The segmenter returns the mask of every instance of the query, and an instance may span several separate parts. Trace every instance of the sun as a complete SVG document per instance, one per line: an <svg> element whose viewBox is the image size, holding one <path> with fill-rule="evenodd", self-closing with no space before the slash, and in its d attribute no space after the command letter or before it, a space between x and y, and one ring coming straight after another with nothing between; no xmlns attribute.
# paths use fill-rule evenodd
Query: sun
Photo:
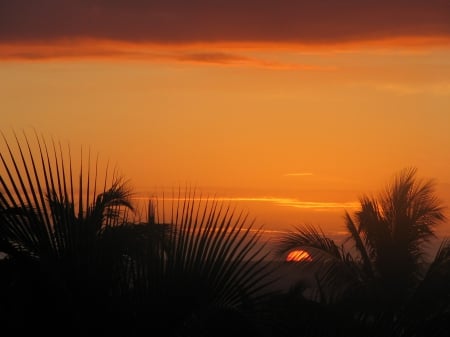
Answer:
<svg viewBox="0 0 450 337"><path fill-rule="evenodd" d="M289 262L308 262L312 261L312 258L309 253L303 250L297 249L299 250L294 250L289 253L286 257L286 261Z"/></svg>

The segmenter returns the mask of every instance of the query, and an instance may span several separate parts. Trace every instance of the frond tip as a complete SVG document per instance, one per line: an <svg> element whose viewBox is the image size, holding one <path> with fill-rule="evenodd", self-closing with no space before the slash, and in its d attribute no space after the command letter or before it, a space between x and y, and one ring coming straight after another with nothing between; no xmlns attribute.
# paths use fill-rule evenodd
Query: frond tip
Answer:
<svg viewBox="0 0 450 337"><path fill-rule="evenodd" d="M114 174L108 180L108 168L102 176L98 171L98 157L94 168L90 166L90 159L85 160L73 158L69 146L65 154L61 143L57 144L52 140L48 141L42 136L34 133L34 144L25 133L21 139L14 132L14 142L9 141L3 132L3 143L0 147L0 234L4 241L13 242L17 252L25 250L36 256L60 256L66 249L74 249L74 240L87 239L88 232L94 235L104 226L123 222L127 210L132 210L130 199L130 191L125 182ZM75 184L73 162L81 162L78 184ZM101 179L103 179L103 190L99 189ZM11 215L11 209L21 210ZM88 163L86 168L82 163Z"/></svg>

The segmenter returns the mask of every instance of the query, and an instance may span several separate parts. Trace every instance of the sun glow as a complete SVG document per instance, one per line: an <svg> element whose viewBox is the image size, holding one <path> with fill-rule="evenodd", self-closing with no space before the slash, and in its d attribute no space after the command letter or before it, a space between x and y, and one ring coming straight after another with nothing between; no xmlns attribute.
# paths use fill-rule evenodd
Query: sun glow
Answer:
<svg viewBox="0 0 450 337"><path fill-rule="evenodd" d="M287 255L286 260L288 262L308 262L312 261L312 258L309 253L303 250L293 250Z"/></svg>

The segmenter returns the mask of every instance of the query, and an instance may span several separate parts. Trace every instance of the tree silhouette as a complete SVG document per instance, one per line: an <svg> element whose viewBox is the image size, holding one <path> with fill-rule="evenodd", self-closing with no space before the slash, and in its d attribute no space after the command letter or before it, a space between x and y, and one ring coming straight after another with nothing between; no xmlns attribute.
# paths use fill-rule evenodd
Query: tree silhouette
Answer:
<svg viewBox="0 0 450 337"><path fill-rule="evenodd" d="M415 168L408 168L399 172L385 190L376 197L363 196L360 200L360 210L351 215L346 212L345 216L348 235L346 244L339 245L325 235L320 228L312 226L299 227L282 237L278 249L279 254L284 254L295 248L301 248L309 252L313 260L308 266L314 273L317 281L315 287L315 299L322 303L342 303L356 312L361 320L375 322L381 330L386 323L387 328L392 330L394 322L400 322L400 317L406 313L415 311L412 307L419 305L417 301L413 305L412 299L430 292L431 288L424 285L437 280L438 271L441 278L449 275L447 254L449 247L445 241L430 268L426 259L427 244L435 235L435 227L445 220L442 205L435 195L433 180L424 181L417 178ZM448 289L440 288L446 296Z"/></svg>
<svg viewBox="0 0 450 337"><path fill-rule="evenodd" d="M246 333L252 335L263 333L257 313L263 302L270 294L269 286L273 280L269 276L274 272L264 252L265 243L261 241L262 229L253 229L253 223L248 223L247 215L241 213L237 214L234 208L214 199L196 197L194 191L187 191L185 195L176 195L170 219L165 224L157 221L149 226L162 226L166 228L165 233L157 243L149 241L147 247L141 248L133 254L131 289L132 299L131 309L136 316L135 328L140 332L151 322L154 329L165 331L165 335L184 336L221 336Z"/></svg>
<svg viewBox="0 0 450 337"><path fill-rule="evenodd" d="M90 168L90 157L85 168L82 161L79 175L75 177L71 155L65 156L60 143L49 142L35 134L34 148L25 133L22 139L15 135L15 142L10 143L2 133L6 151L0 153L2 172L0 176L0 250L5 256L0 262L9 286L5 291L5 296L10 300L7 305L17 306L23 317L16 315L8 319L9 324L25 319L39 325L44 325L50 334L63 324L71 328L70 333L76 334L86 328L99 326L112 293L120 275L115 272L123 261L123 255L134 240L133 228L125 223L126 211L132 209L129 190L123 180L115 175L108 179L108 170L101 182L97 161L94 169ZM36 329L30 324L16 324L13 329ZM55 317L53 324L46 326L44 317ZM45 304L45 310L38 309Z"/></svg>
<svg viewBox="0 0 450 337"><path fill-rule="evenodd" d="M47 335L94 336L134 335L159 331L166 336L219 336L239 333L254 334L259 330L256 314L259 304L268 294L266 288L271 281L267 277L271 271L263 253L262 229L255 229L244 214L235 214L235 210L213 199L198 203L194 194L178 195L178 203L172 207L172 217L166 222L155 221L153 209L150 204L148 220L142 221L132 214L131 192L124 180L113 173L108 180L108 168L102 176L97 161L91 166L90 155L82 159L79 174L75 176L70 147L66 156L60 143L49 142L35 133L33 145L26 134L10 143L3 134L5 150L0 152L0 252L4 255L0 262L2 327L22 333L43 332Z"/></svg>

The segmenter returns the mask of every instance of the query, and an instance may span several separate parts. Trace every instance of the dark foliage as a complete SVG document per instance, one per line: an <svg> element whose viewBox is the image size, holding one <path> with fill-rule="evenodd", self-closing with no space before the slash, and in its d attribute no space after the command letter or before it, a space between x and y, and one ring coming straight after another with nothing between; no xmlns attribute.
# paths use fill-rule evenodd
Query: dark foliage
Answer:
<svg viewBox="0 0 450 337"><path fill-rule="evenodd" d="M61 146L35 135L36 149L31 146L28 138L25 134L21 140L16 136L13 144L4 137L5 152L0 152L2 168L0 179L0 252L4 255L0 261L1 295L0 312L4 331L14 331L21 335L26 333L74 336L130 336L156 332L166 336L218 336L245 331L251 335L259 329L255 313L267 294L269 268L265 261L260 242L261 230L253 230L244 215L237 216L233 210L214 200L209 200L206 205L196 204L194 194L180 195L168 223L155 223L153 213L144 221L131 221L131 194L125 183L114 174L109 180L107 169L101 182L97 160L92 168L88 155L86 167L82 163L79 175L75 176L70 153L65 157Z"/></svg>

